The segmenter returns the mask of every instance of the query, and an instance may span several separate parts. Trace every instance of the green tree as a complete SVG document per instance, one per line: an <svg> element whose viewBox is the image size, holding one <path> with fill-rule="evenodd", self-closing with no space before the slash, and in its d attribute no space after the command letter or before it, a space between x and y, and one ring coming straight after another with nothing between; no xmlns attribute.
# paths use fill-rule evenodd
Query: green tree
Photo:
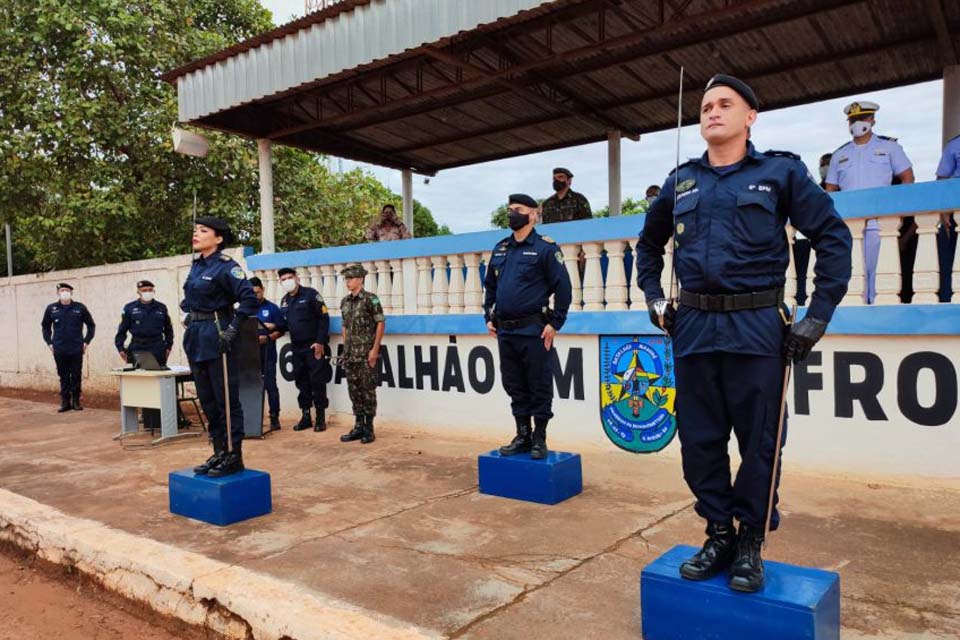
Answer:
<svg viewBox="0 0 960 640"><path fill-rule="evenodd" d="M636 215L646 213L649 205L646 199L639 199L627 198L622 201L621 208L621 215ZM609 217L609 205L594 212L593 218L604 218Z"/></svg>
<svg viewBox="0 0 960 640"><path fill-rule="evenodd" d="M506 229L509 227L508 220L508 205L503 204L491 213L491 227L496 228Z"/></svg>

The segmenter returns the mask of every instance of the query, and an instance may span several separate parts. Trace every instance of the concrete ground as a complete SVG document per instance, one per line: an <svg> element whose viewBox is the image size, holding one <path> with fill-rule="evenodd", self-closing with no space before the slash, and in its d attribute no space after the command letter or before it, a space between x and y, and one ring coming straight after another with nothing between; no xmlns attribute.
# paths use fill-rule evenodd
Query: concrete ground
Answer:
<svg viewBox="0 0 960 640"><path fill-rule="evenodd" d="M272 473L274 513L223 529L171 515L167 508L167 472L201 462L209 453L200 439L152 449L126 450L109 438L119 430L119 413L96 409L57 415L53 404L0 397L0 487L63 512L270 577L447 638L496 639L583 638L634 639L640 638L639 575L646 564L677 543L700 545L703 525L694 511L676 458L639 456L613 450L583 451L584 494L552 508L481 495L477 493L476 455L507 439L509 427L492 428L489 436L466 440L381 425L375 445L341 444L337 438L349 427L347 417L338 417L326 433L282 431L265 440L245 442L246 465ZM844 638L960 638L960 481L899 478L844 479L803 474L790 467L788 448L783 489L784 528L770 540L766 558L837 570L842 578Z"/></svg>

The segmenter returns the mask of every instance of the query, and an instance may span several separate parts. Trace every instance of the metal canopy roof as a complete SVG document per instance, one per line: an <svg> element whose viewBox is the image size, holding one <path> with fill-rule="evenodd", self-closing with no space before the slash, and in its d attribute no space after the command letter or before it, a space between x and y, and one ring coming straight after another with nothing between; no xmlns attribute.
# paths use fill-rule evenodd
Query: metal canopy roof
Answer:
<svg viewBox="0 0 960 640"><path fill-rule="evenodd" d="M700 90L714 72L733 73L752 84L764 110L940 78L944 66L958 63L960 48L960 4L954 0L510 0L344 0L339 4L163 76L178 85L181 119L201 126L361 161L426 173L453 167L603 140L611 129L634 135L675 127L679 66L686 68L684 111L686 123L698 121ZM318 40L295 56L291 43L306 41L311 33ZM249 99L268 84L272 91ZM435 37L432 42L412 44L418 38ZM394 47L391 54L381 45L386 40ZM249 66L250 56L259 56L257 65ZM323 28L330 39L320 45ZM467 22L478 26L457 32Z"/></svg>

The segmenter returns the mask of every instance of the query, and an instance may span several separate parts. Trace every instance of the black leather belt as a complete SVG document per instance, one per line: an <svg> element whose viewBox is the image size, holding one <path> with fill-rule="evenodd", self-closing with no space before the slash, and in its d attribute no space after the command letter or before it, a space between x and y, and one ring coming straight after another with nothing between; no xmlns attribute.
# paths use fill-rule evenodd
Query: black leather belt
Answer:
<svg viewBox="0 0 960 640"><path fill-rule="evenodd" d="M763 291L731 294L703 294L680 290L680 304L704 311L724 312L765 308L778 306L784 301L784 288L778 288Z"/></svg>
<svg viewBox="0 0 960 640"><path fill-rule="evenodd" d="M497 318L498 328L507 329L516 329L544 322L543 314L538 313L511 319Z"/></svg>
<svg viewBox="0 0 960 640"><path fill-rule="evenodd" d="M190 321L211 321L216 320L216 313L204 312L190 312Z"/></svg>

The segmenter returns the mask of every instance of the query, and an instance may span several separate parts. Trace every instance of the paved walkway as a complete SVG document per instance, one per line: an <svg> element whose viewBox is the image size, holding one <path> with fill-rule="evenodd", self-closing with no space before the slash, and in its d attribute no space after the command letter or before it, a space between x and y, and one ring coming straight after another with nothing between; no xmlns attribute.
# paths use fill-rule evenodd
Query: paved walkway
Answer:
<svg viewBox="0 0 960 640"><path fill-rule="evenodd" d="M104 409L57 414L54 405L0 397L0 487L61 511L251 571L443 637L484 639L595 638L634 640L640 637L638 578L643 566L676 543L700 544L703 524L696 516L676 459L634 455L610 449L584 452L585 493L561 505L548 507L478 495L476 488L476 455L506 439L507 428L492 430L489 438L457 439L380 426L375 445L339 444L338 437L349 426L343 416L325 433L282 431L265 440L245 442L246 465L272 473L275 512L269 516L221 529L169 514L165 476L171 470L189 466L208 456L206 443L198 440L145 450L125 450L109 438L118 430L119 414ZM770 540L767 558L839 570L842 579L845 638L960 638L960 481L841 479L802 475L790 467L788 450L783 491L784 529Z"/></svg>

